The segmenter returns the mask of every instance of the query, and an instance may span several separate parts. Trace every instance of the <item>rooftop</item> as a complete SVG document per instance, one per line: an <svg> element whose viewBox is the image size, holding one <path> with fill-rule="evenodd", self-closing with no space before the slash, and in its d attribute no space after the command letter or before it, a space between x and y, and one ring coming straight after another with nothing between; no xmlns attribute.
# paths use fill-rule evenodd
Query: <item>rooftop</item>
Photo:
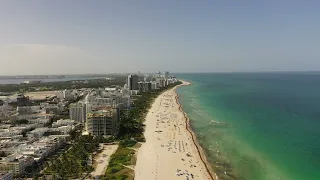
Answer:
<svg viewBox="0 0 320 180"><path fill-rule="evenodd" d="M111 108L107 108L109 109L106 109L95 111L91 113L87 113L87 117L89 118L96 117L109 117L113 116L116 112L116 109Z"/></svg>

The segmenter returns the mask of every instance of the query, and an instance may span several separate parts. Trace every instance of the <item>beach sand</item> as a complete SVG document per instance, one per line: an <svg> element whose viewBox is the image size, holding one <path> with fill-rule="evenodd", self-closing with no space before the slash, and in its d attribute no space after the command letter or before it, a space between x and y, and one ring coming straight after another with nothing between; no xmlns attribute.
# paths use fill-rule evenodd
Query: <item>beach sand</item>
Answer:
<svg viewBox="0 0 320 180"><path fill-rule="evenodd" d="M135 168L135 179L140 180L150 180L154 179L163 180L186 179L201 179L199 180L217 179L207 163L200 147L196 141L192 132L189 128L189 121L185 114L181 111L181 107L177 99L177 95L175 91L178 86L166 91L156 98L146 117L145 123L146 127L144 133L146 140L142 145L138 151L137 158L137 162ZM188 82L183 81L183 85L189 85Z"/></svg>
<svg viewBox="0 0 320 180"><path fill-rule="evenodd" d="M108 166L109 161L112 154L115 153L118 147L118 145L103 145L103 144L99 146L103 146L103 149L101 153L96 155L95 160L94 158L95 164L94 163L95 170L90 175L94 177L104 175Z"/></svg>

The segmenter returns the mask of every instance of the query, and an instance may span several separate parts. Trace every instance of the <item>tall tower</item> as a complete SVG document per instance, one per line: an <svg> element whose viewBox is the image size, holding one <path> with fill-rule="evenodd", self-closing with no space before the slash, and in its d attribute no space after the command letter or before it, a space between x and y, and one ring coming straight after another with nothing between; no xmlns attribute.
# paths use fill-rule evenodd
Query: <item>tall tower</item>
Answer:
<svg viewBox="0 0 320 180"><path fill-rule="evenodd" d="M163 75L163 76L166 80L169 76L169 72L164 72Z"/></svg>
<svg viewBox="0 0 320 180"><path fill-rule="evenodd" d="M129 90L138 90L138 76L136 75L129 75L127 78L127 85Z"/></svg>

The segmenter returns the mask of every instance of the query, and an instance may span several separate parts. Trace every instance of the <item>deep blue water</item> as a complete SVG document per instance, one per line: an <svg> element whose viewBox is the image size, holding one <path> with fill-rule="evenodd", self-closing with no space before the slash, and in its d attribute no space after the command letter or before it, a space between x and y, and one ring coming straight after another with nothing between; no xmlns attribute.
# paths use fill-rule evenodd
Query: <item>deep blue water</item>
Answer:
<svg viewBox="0 0 320 180"><path fill-rule="evenodd" d="M217 73L215 74L178 74L179 78L190 81L192 85L179 88L178 91L183 108L191 120L192 127L198 136L199 141L205 149L213 168L217 172L221 179L271 180L276 179L301 180L320 180L320 74L293 73Z"/></svg>

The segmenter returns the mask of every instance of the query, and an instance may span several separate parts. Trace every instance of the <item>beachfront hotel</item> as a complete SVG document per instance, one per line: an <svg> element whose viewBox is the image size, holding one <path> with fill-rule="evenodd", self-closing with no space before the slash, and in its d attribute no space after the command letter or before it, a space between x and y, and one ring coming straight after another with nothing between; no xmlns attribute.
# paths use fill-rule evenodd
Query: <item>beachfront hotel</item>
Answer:
<svg viewBox="0 0 320 180"><path fill-rule="evenodd" d="M87 122L86 126L87 132L95 136L106 135L115 135L117 132L118 125L119 119L119 112L117 108L104 108L106 109L90 112L92 113L87 113Z"/></svg>
<svg viewBox="0 0 320 180"><path fill-rule="evenodd" d="M151 91L152 87L152 83L150 82L138 82L138 88L139 92L147 92Z"/></svg>

